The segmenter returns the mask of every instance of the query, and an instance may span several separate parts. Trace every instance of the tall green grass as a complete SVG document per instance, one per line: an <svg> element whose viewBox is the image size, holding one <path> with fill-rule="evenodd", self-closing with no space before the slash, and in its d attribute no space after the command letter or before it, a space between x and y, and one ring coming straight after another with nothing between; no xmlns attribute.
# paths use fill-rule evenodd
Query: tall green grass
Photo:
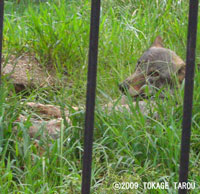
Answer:
<svg viewBox="0 0 200 194"><path fill-rule="evenodd" d="M45 90L41 87L25 97L14 93L13 86L5 81L1 89L0 125L1 129L0 144L1 168L0 189L2 193L80 193L83 146L84 111L74 111L71 106L84 106L85 102L90 18L90 1L73 0L41 1L29 1L21 0L20 5L15 1L5 1L4 42L3 57L26 55L33 55L46 68L55 67L60 78L67 72L68 81L66 88L51 89ZM174 51L185 60L186 41L187 33L188 1L147 1L125 0L103 0L101 7L101 14L99 44L99 60L98 67L96 112L93 157L92 186L92 193L163 193L176 193L172 186L168 191L160 190L145 191L141 185L145 181L153 182L166 181L172 183L178 181L179 159L181 132L183 92L183 85L174 96L167 92L165 101L157 97L155 107L152 114L146 116L141 113L130 103L131 114L128 110L121 111L107 111L103 109L102 105L109 102L113 99L119 98L121 94L118 89L118 84L133 72L137 60L146 49L150 46L157 35L162 35L166 47ZM34 140L30 139L27 132L31 124L29 119L25 122L17 125L17 132L13 132L13 124L20 113L25 114L30 118L34 113L25 106L27 101L33 101L69 107L71 114L72 126L62 126L62 138L56 140L46 139ZM200 98L198 81L200 74L198 68L196 69L192 135L191 142L190 169L189 181L196 182L196 189L191 193L198 193L200 180L199 167L199 145L199 130L200 126L199 103ZM114 191L112 187L114 182L138 182L140 186L138 190ZM197 64L200 60L200 45L197 43ZM154 117L154 111L159 117Z"/></svg>

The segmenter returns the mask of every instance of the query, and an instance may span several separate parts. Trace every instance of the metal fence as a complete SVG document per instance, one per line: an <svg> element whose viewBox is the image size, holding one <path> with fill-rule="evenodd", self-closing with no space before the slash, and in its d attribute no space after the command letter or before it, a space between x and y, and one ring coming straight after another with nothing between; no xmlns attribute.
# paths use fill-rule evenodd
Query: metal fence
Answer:
<svg viewBox="0 0 200 194"><path fill-rule="evenodd" d="M91 176L92 152L94 121L95 98L97 69L98 47L99 26L100 14L100 0L91 0L91 16L90 33L89 56L88 70L87 91L86 109L85 122L84 145L83 165L82 180L82 194L90 194ZM183 110L182 134L181 147L180 167L179 176L179 182L181 183L185 182L186 184L188 181L189 157L190 145L191 127L192 115L193 93L194 77L195 61L196 39L197 30L198 8L198 0L190 0L189 5L188 37L187 42L186 74L185 79L184 101ZM3 24L4 1L0 0L0 77L1 75L2 44ZM179 194L187 194L187 189L183 189L179 188ZM0 78L0 85L1 83L1 76Z"/></svg>

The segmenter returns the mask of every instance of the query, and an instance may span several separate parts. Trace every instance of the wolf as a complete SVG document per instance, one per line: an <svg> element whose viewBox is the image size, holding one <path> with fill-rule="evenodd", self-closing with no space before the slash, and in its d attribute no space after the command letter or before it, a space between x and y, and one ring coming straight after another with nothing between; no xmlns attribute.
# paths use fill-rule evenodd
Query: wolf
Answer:
<svg viewBox="0 0 200 194"><path fill-rule="evenodd" d="M145 88L148 87L150 95L153 95L155 91L162 88L166 85L174 87L176 83L181 84L185 76L185 63L176 53L169 49L163 47L163 42L161 37L157 36L154 42L150 48L146 51L144 53L137 62L135 70L133 74L122 82L119 87L123 94L127 95L128 94L134 98L141 96L147 96ZM46 133L55 139L59 137L60 130L61 126L62 116L60 108L56 106L52 105L48 105L37 103L32 102L28 102L26 105L38 111L38 113L46 115L45 117L49 116L55 118L47 121L39 121L32 119L32 125L29 131L30 136L33 137L37 134L42 124L46 124ZM129 105L124 97L122 100L116 107L116 101L104 105L102 110L107 109L112 110L114 106L114 110L122 112L125 109L130 111ZM139 101L139 107L140 111L145 115L149 115L148 104L144 101ZM65 118L69 125L71 125L70 115L69 111L65 109ZM15 123L24 122L27 118L21 114ZM83 110L83 107L71 107L76 111ZM151 105L154 106L154 101L152 101ZM157 117L156 112L153 117ZM132 103L136 105L135 101Z"/></svg>
<svg viewBox="0 0 200 194"><path fill-rule="evenodd" d="M119 88L124 95L129 95L133 98L142 97L148 97L154 95L156 91L168 86L173 90L176 84L176 83L181 84L185 76L185 62L173 51L164 47L162 38L159 36L157 36L154 42L149 49L144 52L137 62L134 73L123 81L119 86Z"/></svg>

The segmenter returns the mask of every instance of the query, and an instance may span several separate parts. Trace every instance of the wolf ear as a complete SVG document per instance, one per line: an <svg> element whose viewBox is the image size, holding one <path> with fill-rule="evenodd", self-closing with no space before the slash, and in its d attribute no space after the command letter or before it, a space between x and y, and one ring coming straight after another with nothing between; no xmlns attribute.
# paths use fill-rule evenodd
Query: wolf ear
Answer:
<svg viewBox="0 0 200 194"><path fill-rule="evenodd" d="M163 47L163 41L161 37L159 36L157 36L154 42L151 47Z"/></svg>

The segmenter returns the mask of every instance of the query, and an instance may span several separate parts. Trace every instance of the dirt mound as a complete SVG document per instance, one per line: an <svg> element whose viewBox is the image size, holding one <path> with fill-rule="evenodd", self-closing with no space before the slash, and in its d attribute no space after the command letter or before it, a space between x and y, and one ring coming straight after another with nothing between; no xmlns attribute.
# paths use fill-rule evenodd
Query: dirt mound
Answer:
<svg viewBox="0 0 200 194"><path fill-rule="evenodd" d="M28 132L31 138L35 138L40 139L41 136L45 136L44 137L48 136L54 139L56 139L59 137L61 128L62 122L65 123L64 122L60 108L60 107L54 105L48 104L47 105L33 102L29 102L25 105L28 107L33 109L39 117L31 117L29 121L31 125ZM21 123L25 122L28 118L27 117L23 115L19 115L18 119L15 122L16 126L14 127L14 131L17 132L18 130L18 124ZM70 114L69 110L65 109L64 108L63 116L65 116L65 121L70 125L72 125L70 118L69 119ZM76 107L71 107L75 110L80 110Z"/></svg>
<svg viewBox="0 0 200 194"><path fill-rule="evenodd" d="M7 64L3 68L2 73L7 76L7 79L13 83L17 92L19 92L25 89L30 88L44 87L49 86L53 86L55 83L55 71L51 70L48 70L40 65L36 59L32 56L22 56L18 58L11 56Z"/></svg>

